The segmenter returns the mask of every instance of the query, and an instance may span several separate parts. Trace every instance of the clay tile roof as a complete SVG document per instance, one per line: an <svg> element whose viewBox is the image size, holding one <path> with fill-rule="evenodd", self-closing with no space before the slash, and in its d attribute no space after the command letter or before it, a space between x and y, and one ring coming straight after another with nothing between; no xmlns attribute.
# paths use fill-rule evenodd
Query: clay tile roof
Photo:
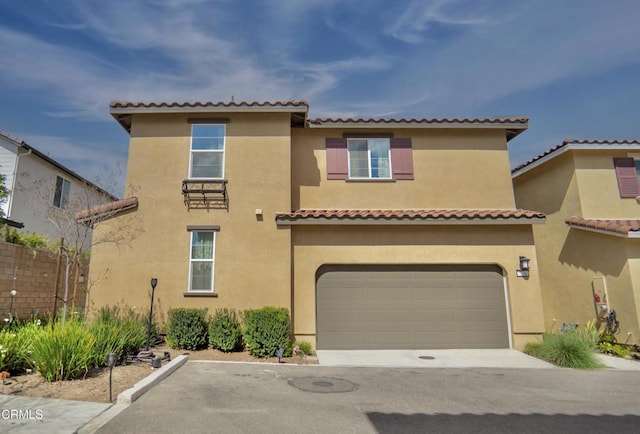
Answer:
<svg viewBox="0 0 640 434"><path fill-rule="evenodd" d="M330 220L347 222L368 221L385 221L390 222L409 221L426 223L433 222L450 222L474 220L478 222L504 221L519 220L529 222L545 219L545 214L538 212L519 209L503 210L492 210L488 209L470 210L433 209L431 210L294 210L290 212L276 214L276 221L282 223L289 223L299 221L323 221Z"/></svg>
<svg viewBox="0 0 640 434"><path fill-rule="evenodd" d="M607 232L616 235L630 237L640 237L640 220L625 220L603 219L586 219L575 216L566 218L565 223L570 226L575 228Z"/></svg>
<svg viewBox="0 0 640 434"><path fill-rule="evenodd" d="M159 102L143 102L115 101L111 102L110 109L130 109L175 108L185 109L192 108L247 108L299 107L308 109L308 102L301 100L289 100L287 101L227 101L229 102L219 101L214 102L210 101L180 102L163 101Z"/></svg>
<svg viewBox="0 0 640 434"><path fill-rule="evenodd" d="M313 125L330 124L412 124L420 125L423 124L443 124L441 125L456 124L488 125L499 124L523 124L525 127L528 122L528 118L524 117L504 117L502 118L321 118L309 119L308 123Z"/></svg>
<svg viewBox="0 0 640 434"><path fill-rule="evenodd" d="M138 207L138 198L134 196L128 198L116 201L101 205L76 213L75 217L77 222L81 223L93 221L99 218L109 218L120 212Z"/></svg>
<svg viewBox="0 0 640 434"><path fill-rule="evenodd" d="M561 144L555 146L533 158L521 164L512 170L512 174L544 158L569 145L601 145L605 146L622 145L640 145L640 139L579 139L569 138L564 140Z"/></svg>

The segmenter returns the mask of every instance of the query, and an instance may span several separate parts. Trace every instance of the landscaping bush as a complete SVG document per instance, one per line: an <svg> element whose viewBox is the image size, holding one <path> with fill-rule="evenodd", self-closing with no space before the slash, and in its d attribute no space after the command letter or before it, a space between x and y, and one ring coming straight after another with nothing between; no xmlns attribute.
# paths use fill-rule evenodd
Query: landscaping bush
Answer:
<svg viewBox="0 0 640 434"><path fill-rule="evenodd" d="M579 336L590 348L593 351L597 350L599 342L601 338L601 334L596 327L594 320L591 320L586 323L584 327L580 328L576 328L575 331Z"/></svg>
<svg viewBox="0 0 640 434"><path fill-rule="evenodd" d="M25 371L29 366L27 360L27 352L30 350L29 341L25 338L26 334L18 331L2 331L0 334L0 371L6 371L12 374L17 374Z"/></svg>
<svg viewBox="0 0 640 434"><path fill-rule="evenodd" d="M242 338L242 331L238 315L236 310L223 308L225 309L217 309L210 321L208 330L209 336L209 343L210 347L226 352L229 352L241 348Z"/></svg>
<svg viewBox="0 0 640 434"><path fill-rule="evenodd" d="M295 349L297 346L299 350L299 355L306 356L311 355L312 351L312 348L311 343L304 341L297 341L292 344L292 349Z"/></svg>
<svg viewBox="0 0 640 434"><path fill-rule="evenodd" d="M574 331L570 331L563 334L543 334L543 343L527 344L524 352L543 359L562 367L586 369L600 368L604 365L596 359L591 342L585 340L581 334Z"/></svg>
<svg viewBox="0 0 640 434"><path fill-rule="evenodd" d="M244 311L243 315L244 325L243 331L244 342L252 355L258 357L270 357L275 356L278 349L283 347L285 350L284 356L291 356L290 335L290 322L289 311L285 308L265 307L260 309Z"/></svg>
<svg viewBox="0 0 640 434"><path fill-rule="evenodd" d="M116 306L102 308L88 329L93 334L95 341L92 357L92 364L99 367L107 365L107 358L110 353L116 354L116 360L123 360L126 355L137 353L146 343L148 319L129 308L122 311ZM152 328L152 338L155 330L155 339L158 338L156 324ZM156 340L150 339L150 345L154 345Z"/></svg>
<svg viewBox="0 0 640 434"><path fill-rule="evenodd" d="M52 327L44 327L34 334L32 342L32 352L31 357L34 369L38 372L49 382L80 378L86 375L91 363L95 339L84 324L78 321L67 321L64 325L57 323Z"/></svg>
<svg viewBox="0 0 640 434"><path fill-rule="evenodd" d="M166 339L168 344L173 348L180 349L195 350L200 349L206 346L208 342L207 329L208 327L206 318L207 314L207 309L184 308L175 308L168 311L168 323L166 329Z"/></svg>

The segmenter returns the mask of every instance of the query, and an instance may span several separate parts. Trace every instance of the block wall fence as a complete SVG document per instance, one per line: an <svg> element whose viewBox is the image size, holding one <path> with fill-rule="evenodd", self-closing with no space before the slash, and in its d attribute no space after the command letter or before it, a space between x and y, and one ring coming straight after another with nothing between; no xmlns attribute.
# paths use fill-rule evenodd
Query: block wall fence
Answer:
<svg viewBox="0 0 640 434"><path fill-rule="evenodd" d="M63 307L64 289L65 260L57 253L41 250L37 250L14 244L0 242L0 322L9 317L10 310L14 317L22 320L27 319L34 315L43 318L53 315L58 265L60 262L60 270L58 278L58 297L56 311ZM84 309L86 298L86 288L84 283L77 283L78 279L73 266L68 295L68 307L71 308L72 303L79 308ZM88 276L88 263L82 263L78 276ZM76 282L77 286L75 299L71 300ZM13 288L17 292L12 302L11 292ZM15 273L15 288L14 285L14 271Z"/></svg>

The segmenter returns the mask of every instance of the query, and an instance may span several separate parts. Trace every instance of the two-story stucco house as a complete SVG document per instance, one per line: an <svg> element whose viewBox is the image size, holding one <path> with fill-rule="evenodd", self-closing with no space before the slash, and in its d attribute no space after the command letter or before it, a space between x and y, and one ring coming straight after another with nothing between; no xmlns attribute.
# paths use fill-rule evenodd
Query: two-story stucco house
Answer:
<svg viewBox="0 0 640 434"><path fill-rule="evenodd" d="M243 309L272 305L290 308L294 336L323 349L519 348L543 332L543 318L532 226L545 221L543 213L516 209L510 174L507 142L527 129L527 118L463 119L408 119L380 118L309 119L306 101L276 102L111 103L111 115L131 134L126 185L136 186L135 196L113 204L107 212L124 211L99 225L95 231L108 230L110 224L142 221L145 232L125 246L101 245L93 249L91 273L96 278L90 297L93 306L122 303L144 308L149 305L149 278L159 279L155 295L160 313L172 307L207 307L210 312L220 307ZM105 207L82 214L86 220L105 211Z"/></svg>
<svg viewBox="0 0 640 434"><path fill-rule="evenodd" d="M65 236L67 244L74 244L77 231L70 225L76 225L73 221L73 213L80 208L115 201L119 199L23 141L19 141L0 131L0 172L5 178L5 186L11 191L8 199L2 206L3 214L10 224L28 231L47 236L53 241Z"/></svg>
<svg viewBox="0 0 640 434"><path fill-rule="evenodd" d="M565 322L575 322L583 326L589 320L600 318L602 323L611 310L615 310L620 326L618 340L622 342L638 343L640 335L640 184L640 140L568 140L512 170L517 205L543 211L547 216L547 224L534 227L545 316L547 328L556 327Z"/></svg>

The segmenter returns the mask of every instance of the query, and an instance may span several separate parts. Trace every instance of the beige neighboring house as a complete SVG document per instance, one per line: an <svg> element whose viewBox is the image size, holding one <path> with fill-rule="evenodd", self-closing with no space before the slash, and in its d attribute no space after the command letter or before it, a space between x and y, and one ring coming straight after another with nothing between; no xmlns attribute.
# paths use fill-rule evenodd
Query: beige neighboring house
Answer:
<svg viewBox="0 0 640 434"><path fill-rule="evenodd" d="M586 140L568 139L559 145L514 169L513 178L517 205L543 211L547 216L547 224L534 227L546 325L547 329L558 327L564 322L584 325L587 321L599 318L604 326L606 317L611 310L615 311L620 327L617 337L619 342L638 343L640 336L640 182L640 140Z"/></svg>
<svg viewBox="0 0 640 434"><path fill-rule="evenodd" d="M10 225L46 236L53 242L64 236L68 244L73 244L78 233L73 222L74 209L118 200L118 198L23 141L19 141L6 133L0 132L0 173L5 176L5 185L10 191L9 199L1 206L4 214Z"/></svg>
<svg viewBox="0 0 640 434"><path fill-rule="evenodd" d="M309 105L303 101L276 102L112 102L111 115L131 135L126 185L137 186L126 200L82 214L84 220L123 209L96 228L96 233L116 225L142 223L145 231L126 245L99 244L92 252L90 303L95 307L124 303L146 311L150 298L150 277L158 278L154 306L162 316L172 307L255 308L268 305L286 307L291 311L294 336L323 349L519 348L543 332L543 318L532 226L544 222L545 214L516 208L510 174L507 142L528 128L527 118L440 119L428 118L309 118Z"/></svg>

